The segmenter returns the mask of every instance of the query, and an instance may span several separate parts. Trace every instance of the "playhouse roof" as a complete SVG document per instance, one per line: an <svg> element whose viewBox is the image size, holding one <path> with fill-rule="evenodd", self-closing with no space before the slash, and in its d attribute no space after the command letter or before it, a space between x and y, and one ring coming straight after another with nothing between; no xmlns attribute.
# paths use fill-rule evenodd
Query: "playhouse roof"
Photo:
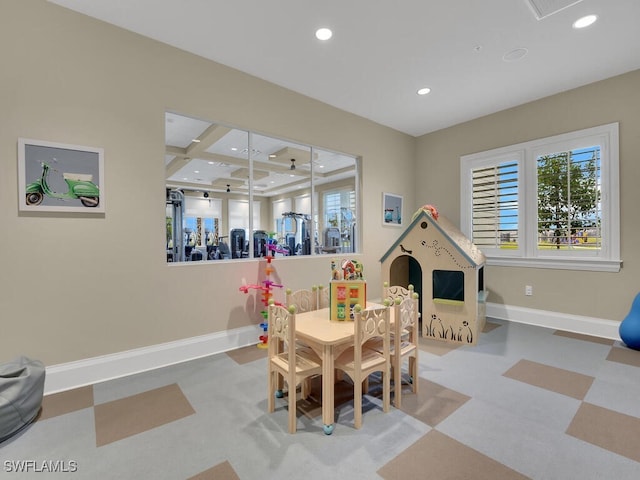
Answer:
<svg viewBox="0 0 640 480"><path fill-rule="evenodd" d="M466 259L471 264L477 266L483 265L486 260L484 254L450 221L441 215L436 220L424 210L420 210L405 230L380 260L382 264L415 227L425 220L443 234L450 242Z"/></svg>

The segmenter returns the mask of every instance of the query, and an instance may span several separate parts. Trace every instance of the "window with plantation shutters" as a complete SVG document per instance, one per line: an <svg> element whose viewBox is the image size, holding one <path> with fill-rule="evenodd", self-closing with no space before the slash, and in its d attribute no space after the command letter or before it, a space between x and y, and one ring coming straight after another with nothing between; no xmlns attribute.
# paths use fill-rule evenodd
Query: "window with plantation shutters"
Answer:
<svg viewBox="0 0 640 480"><path fill-rule="evenodd" d="M582 251L599 250L602 245L602 235L601 231L602 217L600 193L601 187L601 150L599 144L583 148L537 156L538 222L537 226L538 240L537 245L538 249L546 249Z"/></svg>
<svg viewBox="0 0 640 480"><path fill-rule="evenodd" d="M504 244L517 248L518 232L518 163L514 161L472 169L472 240L478 247L491 248L501 248Z"/></svg>
<svg viewBox="0 0 640 480"><path fill-rule="evenodd" d="M324 223L329 224L329 220L333 220L334 218L338 221L341 204L341 192L329 192L324 195L324 210L326 218Z"/></svg>
<svg viewBox="0 0 640 480"><path fill-rule="evenodd" d="M356 248L353 229L355 224L356 200L356 191L351 187L323 193L323 207L324 217L323 222L327 227L340 230L340 247L343 252L353 252ZM323 239L327 245L327 239Z"/></svg>
<svg viewBox="0 0 640 480"><path fill-rule="evenodd" d="M618 124L611 124L461 157L461 229L486 254L488 265L529 266L533 267L606 271L618 271L620 267L619 222Z"/></svg>

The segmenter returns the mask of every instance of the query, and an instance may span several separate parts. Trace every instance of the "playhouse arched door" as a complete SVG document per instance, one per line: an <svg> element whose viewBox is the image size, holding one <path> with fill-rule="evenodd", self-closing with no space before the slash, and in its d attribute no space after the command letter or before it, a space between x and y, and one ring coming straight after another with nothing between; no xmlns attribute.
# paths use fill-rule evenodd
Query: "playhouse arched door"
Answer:
<svg viewBox="0 0 640 480"><path fill-rule="evenodd" d="M408 288L409 283L414 286L414 291L419 294L419 311L422 312L422 268L419 262L413 257L409 255L402 255L394 259L390 266L389 279L389 285L399 285Z"/></svg>

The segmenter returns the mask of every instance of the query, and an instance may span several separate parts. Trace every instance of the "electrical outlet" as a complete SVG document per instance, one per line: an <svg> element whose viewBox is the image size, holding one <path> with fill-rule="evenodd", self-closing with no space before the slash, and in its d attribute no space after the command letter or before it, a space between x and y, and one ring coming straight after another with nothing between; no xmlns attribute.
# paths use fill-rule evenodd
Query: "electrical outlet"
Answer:
<svg viewBox="0 0 640 480"><path fill-rule="evenodd" d="M526 285L525 288L525 295L528 296L532 296L533 294L533 287L530 285Z"/></svg>

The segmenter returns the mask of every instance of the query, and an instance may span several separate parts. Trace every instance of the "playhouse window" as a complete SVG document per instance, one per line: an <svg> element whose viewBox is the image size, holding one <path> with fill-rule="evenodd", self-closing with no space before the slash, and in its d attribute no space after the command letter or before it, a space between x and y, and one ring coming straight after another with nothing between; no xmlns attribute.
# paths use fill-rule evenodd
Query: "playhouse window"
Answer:
<svg viewBox="0 0 640 480"><path fill-rule="evenodd" d="M619 225L618 125L614 123L461 157L461 229L485 254L489 265L606 271L620 270Z"/></svg>
<svg viewBox="0 0 640 480"><path fill-rule="evenodd" d="M464 273L461 271L439 270L433 270L432 275L432 298L436 301L464 302Z"/></svg>

